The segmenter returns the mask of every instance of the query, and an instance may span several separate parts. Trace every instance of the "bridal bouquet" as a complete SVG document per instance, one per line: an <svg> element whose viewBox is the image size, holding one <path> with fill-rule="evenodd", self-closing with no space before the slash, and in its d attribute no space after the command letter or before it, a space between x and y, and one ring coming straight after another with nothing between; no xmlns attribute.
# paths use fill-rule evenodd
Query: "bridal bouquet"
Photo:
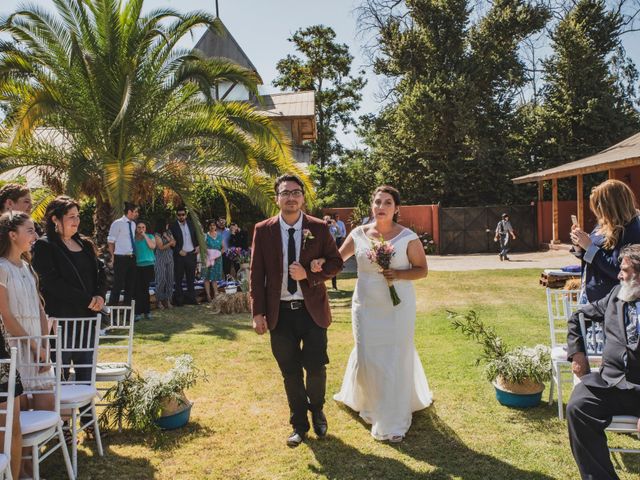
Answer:
<svg viewBox="0 0 640 480"><path fill-rule="evenodd" d="M370 261L380 267L380 270L385 270L390 268L391 259L395 254L394 247L390 244L384 241L377 241L371 240L372 248L367 251L367 256ZM387 282L393 306L397 306L401 301L391 280L387 280Z"/></svg>

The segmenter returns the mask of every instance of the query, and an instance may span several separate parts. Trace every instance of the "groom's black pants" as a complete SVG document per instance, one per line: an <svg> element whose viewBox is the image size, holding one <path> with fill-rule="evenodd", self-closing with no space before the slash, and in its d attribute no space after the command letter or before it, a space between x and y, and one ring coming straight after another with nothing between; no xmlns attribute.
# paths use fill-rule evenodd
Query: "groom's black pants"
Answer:
<svg viewBox="0 0 640 480"><path fill-rule="evenodd" d="M572 452L583 480L610 480L619 478L615 472L608 449L605 429L610 425L613 415L629 415L640 416L640 392L615 388L602 388L590 386L579 383L574 389L567 407L567 421Z"/></svg>
<svg viewBox="0 0 640 480"><path fill-rule="evenodd" d="M327 353L327 330L317 325L313 320L301 301L301 308L294 310L288 308L288 302L283 302L280 307L278 323L270 333L271 348L282 374L290 411L290 422L294 429L300 433L309 431L308 411L321 411L324 406L326 386L326 365L329 361ZM306 372L306 386L304 380L303 367Z"/></svg>

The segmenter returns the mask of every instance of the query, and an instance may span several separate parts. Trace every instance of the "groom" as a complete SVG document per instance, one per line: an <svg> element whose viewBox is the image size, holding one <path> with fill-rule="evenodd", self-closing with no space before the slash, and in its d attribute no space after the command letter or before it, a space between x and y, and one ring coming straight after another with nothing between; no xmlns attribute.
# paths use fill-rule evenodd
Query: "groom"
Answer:
<svg viewBox="0 0 640 480"><path fill-rule="evenodd" d="M304 439L309 428L307 412L311 411L314 430L319 437L325 437L327 430L327 421L323 411L326 383L326 365L329 361L327 353L327 328L331 322L331 318L325 282L339 272L343 263L335 243L325 222L302 213L304 201L304 184L296 175L286 174L278 178L275 183L276 201L280 209L280 214L257 224L254 233L251 263L250 286L254 330L261 335L270 330L271 348L282 374L290 411L290 422L294 430L287 439L287 445L297 447ZM321 257L326 259L321 272L314 273L310 269L310 261ZM306 386L304 381L303 368L306 372Z"/></svg>

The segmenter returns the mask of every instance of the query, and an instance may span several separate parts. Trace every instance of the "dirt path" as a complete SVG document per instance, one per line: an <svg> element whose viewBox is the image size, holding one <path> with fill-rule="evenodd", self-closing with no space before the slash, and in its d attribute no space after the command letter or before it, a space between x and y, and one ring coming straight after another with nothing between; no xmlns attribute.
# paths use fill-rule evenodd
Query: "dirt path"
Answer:
<svg viewBox="0 0 640 480"><path fill-rule="evenodd" d="M559 268L570 265L576 265L580 263L572 254L565 250L550 250L543 252L515 253L509 255L510 261L500 261L497 254L486 254L452 255L443 256L431 255L427 257L429 269L435 271L463 271L493 269L510 269L537 268L541 270L549 268ZM352 257L345 264L344 272L356 272L356 260Z"/></svg>
<svg viewBox="0 0 640 480"><path fill-rule="evenodd" d="M492 269L507 269L538 268L542 270L546 268L558 268L570 265L576 265L580 263L572 254L567 251L561 250L551 250L544 252L514 253L509 254L510 261L503 261L501 262L497 254L477 254L467 255L429 256L428 261L429 269L435 271L462 271Z"/></svg>

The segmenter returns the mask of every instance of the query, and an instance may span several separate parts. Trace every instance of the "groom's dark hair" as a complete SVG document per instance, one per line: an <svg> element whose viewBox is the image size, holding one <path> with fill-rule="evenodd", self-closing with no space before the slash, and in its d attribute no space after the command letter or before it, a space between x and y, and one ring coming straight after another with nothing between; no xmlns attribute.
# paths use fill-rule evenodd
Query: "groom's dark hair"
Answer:
<svg viewBox="0 0 640 480"><path fill-rule="evenodd" d="M285 182L290 181L297 183L304 194L304 185L301 179L297 175L289 173L287 173L278 177L275 181L274 188L276 195L279 193L279 188L280 184Z"/></svg>

